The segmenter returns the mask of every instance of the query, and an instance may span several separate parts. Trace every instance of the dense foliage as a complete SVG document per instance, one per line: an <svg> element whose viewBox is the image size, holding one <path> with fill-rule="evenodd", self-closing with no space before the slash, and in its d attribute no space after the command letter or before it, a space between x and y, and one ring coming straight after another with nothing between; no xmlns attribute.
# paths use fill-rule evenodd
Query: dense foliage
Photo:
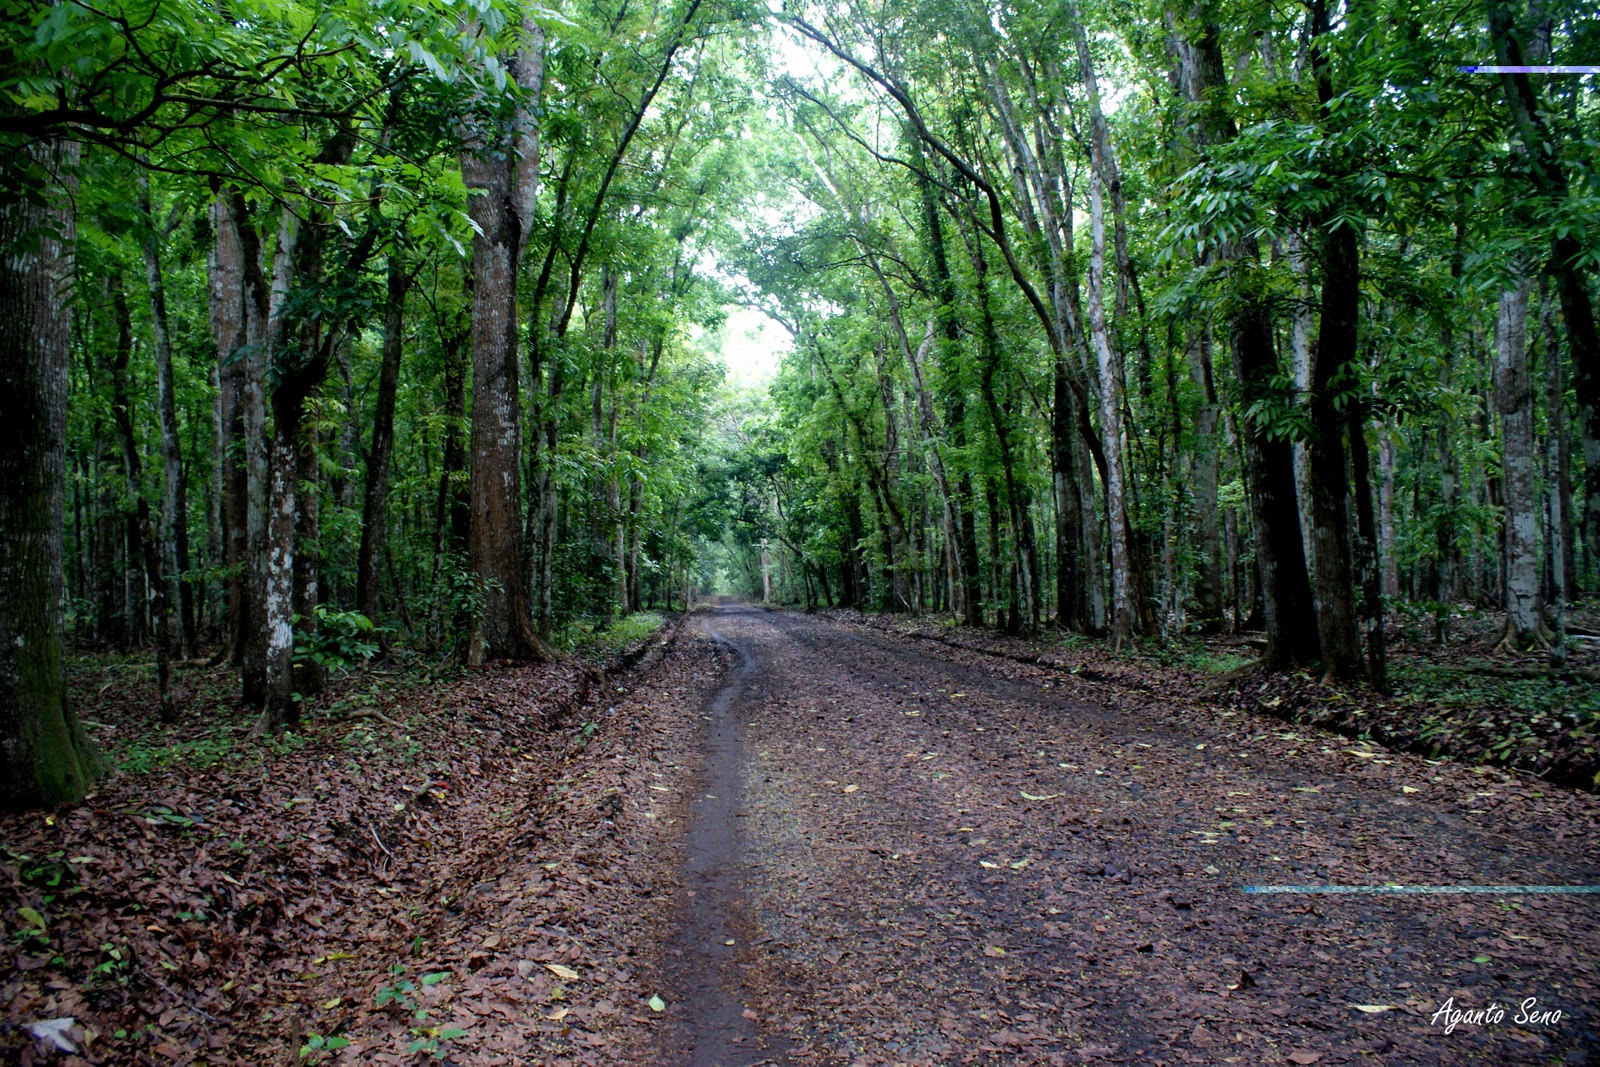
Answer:
<svg viewBox="0 0 1600 1067"><path fill-rule="evenodd" d="M228 656L272 728L292 724L323 673L397 645L464 659L550 655L578 632L724 584L796 602L948 614L970 624L1128 635L1264 625L1269 664L1309 663L1385 686L1382 615L1398 597L1424 604L1442 623L1463 599L1505 607L1508 645L1562 647L1562 605L1600 582L1600 361L1593 311L1600 228L1600 144L1593 76L1461 73L1463 63L1564 64L1600 54L1600 19L1579 5L1435 7L1379 0L1275 6L1214 0L1192 6L921 0L754 9L732 0L557 5L133 1L6 7L0 110L3 361L16 392L0 415L14 441L3 474L0 702L13 804L80 795L96 765L60 687L61 640L156 650L163 715L176 716L167 667L179 657ZM724 388L720 323L742 303L788 330L792 348L768 394Z"/></svg>

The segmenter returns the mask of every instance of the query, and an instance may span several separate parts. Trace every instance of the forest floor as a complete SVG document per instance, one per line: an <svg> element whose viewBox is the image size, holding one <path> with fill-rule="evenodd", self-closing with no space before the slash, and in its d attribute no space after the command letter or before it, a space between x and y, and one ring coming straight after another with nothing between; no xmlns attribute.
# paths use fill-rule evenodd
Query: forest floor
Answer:
<svg viewBox="0 0 1600 1067"><path fill-rule="evenodd" d="M0 948L0 1056L21 1062L682 1063L1582 1063L1600 1043L1600 920L1593 895L1311 895L1244 892L1248 885L1592 885L1600 883L1600 797L1499 768L1439 761L1269 717L1305 680L1250 700L1202 682L1220 662L1155 664L1080 647L960 647L931 623L920 641L875 623L722 605L677 621L645 649L603 666L496 667L438 678L367 676L326 700L305 731L261 746L220 694L227 675L189 674L191 721L179 731L154 726L145 682L115 664L80 665L73 679L92 729L125 767L77 810L0 817L6 941Z"/></svg>
<svg viewBox="0 0 1600 1067"><path fill-rule="evenodd" d="M1498 648L1504 625L1503 613L1460 607L1441 630L1433 616L1410 608L1390 614L1387 628L1389 696L1376 695L1364 684L1324 685L1312 671L1265 673L1249 670L1266 643L1259 633L1134 640L1118 651L1105 640L1072 635L1026 638L958 627L945 620L831 611L821 614L839 621L868 625L920 641L933 641L1017 661L1069 671L1078 678L1134 693L1182 694L1205 702L1331 731L1418 754L1511 768L1559 784L1600 791L1600 601L1590 600L1569 612L1564 662L1554 666L1545 647L1512 653Z"/></svg>

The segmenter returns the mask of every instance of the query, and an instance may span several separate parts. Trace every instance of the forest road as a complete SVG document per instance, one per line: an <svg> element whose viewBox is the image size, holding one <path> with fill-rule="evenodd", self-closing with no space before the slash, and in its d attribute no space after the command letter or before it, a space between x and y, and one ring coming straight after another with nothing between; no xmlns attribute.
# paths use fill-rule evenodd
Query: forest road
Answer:
<svg viewBox="0 0 1600 1067"><path fill-rule="evenodd" d="M1584 1063L1600 1043L1596 1023L1600 930L1595 895L1314 895L1245 893L1244 885L1592 885L1600 882L1600 803L1457 766L1438 765L1313 731L1097 686L1061 673L791 613L720 604L700 622L738 652L738 664L706 698L705 767L685 838L687 908L664 958L684 1003L660 1053L666 1061L697 1064L814 1063Z"/></svg>

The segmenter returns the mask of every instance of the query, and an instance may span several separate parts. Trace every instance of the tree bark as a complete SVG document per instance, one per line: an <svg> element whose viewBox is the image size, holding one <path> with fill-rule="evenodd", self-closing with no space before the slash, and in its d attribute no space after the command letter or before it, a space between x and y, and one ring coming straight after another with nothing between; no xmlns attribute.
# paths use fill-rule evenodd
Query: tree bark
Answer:
<svg viewBox="0 0 1600 1067"><path fill-rule="evenodd" d="M1111 553L1112 603L1111 631L1114 643L1118 647L1132 635L1136 621L1124 481L1121 434L1122 400L1118 373L1111 348L1103 301L1105 257L1104 210L1099 168L1092 166L1090 181L1091 226L1093 233L1089 281L1089 315L1091 343L1096 353L1099 376L1101 407L1101 427L1107 464L1107 475L1105 487Z"/></svg>
<svg viewBox="0 0 1600 1067"><path fill-rule="evenodd" d="M225 569L227 613L222 633L229 661L242 667L246 645L245 626L249 585L245 576L249 501L245 425L246 325L244 252L231 197L218 195L212 203L213 246L209 259L210 320L217 356L216 443L220 493L221 546L220 561Z"/></svg>
<svg viewBox="0 0 1600 1067"><path fill-rule="evenodd" d="M1288 441L1274 437L1258 420L1245 418L1239 428L1249 476L1251 510L1255 532L1259 593L1267 642L1261 661L1270 668L1306 664L1319 657L1318 628L1305 623L1315 612L1302 543L1294 479L1293 453ZM1274 402L1271 380L1279 368L1266 309L1250 300L1233 318L1231 347L1240 391L1240 408L1247 411L1260 402Z"/></svg>
<svg viewBox="0 0 1600 1067"><path fill-rule="evenodd" d="M404 308L410 277L406 271L401 247L397 239L389 251L386 275L384 334L371 442L368 453L361 533L357 557L357 610L370 619L376 619L379 611L377 562L387 539L387 509L390 465L393 448L393 425L399 372L404 346Z"/></svg>
<svg viewBox="0 0 1600 1067"><path fill-rule="evenodd" d="M1576 394L1585 441L1600 443L1600 338L1579 236L1570 230L1564 234L1551 233L1549 265L1561 305ZM1562 138L1550 129L1527 72L1501 74L1506 104L1511 117L1513 156L1523 165L1535 193L1553 203L1563 203L1571 197L1569 183L1560 155ZM1547 47L1537 41L1525 43L1516 23L1520 5L1512 0L1487 0L1489 35L1495 46L1499 63L1508 66L1548 62ZM1600 557L1600 444L1588 448L1584 489L1585 541L1592 558Z"/></svg>
<svg viewBox="0 0 1600 1067"><path fill-rule="evenodd" d="M1501 292L1496 331L1495 406L1501 417L1503 438L1504 558L1504 606L1507 616L1504 646L1522 650L1542 641L1537 546L1536 466L1533 419L1533 392L1526 340L1526 323L1531 283L1526 277L1517 277Z"/></svg>
<svg viewBox="0 0 1600 1067"><path fill-rule="evenodd" d="M955 302L955 288L949 264L942 222L932 179L924 175L919 182L924 229L937 299L942 339L939 343L937 361L947 380L946 425L957 453L965 448L964 397L955 373L960 344L960 327ZM967 626L981 627L985 623L970 476L964 465L959 465L950 488L950 502L963 619ZM912 137L916 157L922 160L922 140Z"/></svg>
<svg viewBox="0 0 1600 1067"><path fill-rule="evenodd" d="M7 186L0 202L0 332L0 372L7 385L0 393L0 806L9 810L81 800L100 768L100 760L72 710L65 687L62 640L64 485L71 322L65 299L72 279L75 230L70 186L79 151L78 145L44 141L22 152L51 178L52 189L42 198L28 198Z"/></svg>
<svg viewBox="0 0 1600 1067"><path fill-rule="evenodd" d="M1208 327L1203 329L1194 348L1191 373L1200 393L1194 417L1193 499L1195 526L1195 550L1198 556L1195 588L1193 598L1197 626L1203 633L1220 631L1223 615L1223 572L1218 530L1219 434L1218 402L1211 353L1211 331Z"/></svg>
<svg viewBox="0 0 1600 1067"><path fill-rule="evenodd" d="M148 500L143 491L142 467L136 441L127 386L127 369L132 350L132 324L122 275L118 271L111 279L112 308L118 334L112 366L112 410L120 441L127 497L135 509L129 527L131 556L136 557L143 568L155 622L155 648L158 708L161 722L175 723L177 716L170 689L171 635L168 587L161 570L160 553ZM129 614L135 614L130 603Z"/></svg>
<svg viewBox="0 0 1600 1067"><path fill-rule="evenodd" d="M1340 411L1341 403L1352 403L1353 359L1356 350L1359 289L1358 237L1348 221L1324 237L1321 315L1317 345L1314 353L1310 413L1313 436L1309 448L1315 570L1316 617L1325 679L1360 677L1364 667L1356 618L1347 507L1348 489L1345 440L1346 419Z"/></svg>
<svg viewBox="0 0 1600 1067"><path fill-rule="evenodd" d="M1309 447L1316 611L1324 679L1360 677L1364 667L1356 617L1346 499L1349 494L1346 469L1345 419L1339 408L1351 402L1358 339L1360 259L1359 235L1351 219L1339 215L1339 204L1328 206L1319 219L1322 278L1318 337L1312 359L1310 414L1312 436ZM1324 128L1334 123L1330 110L1334 92L1323 40L1330 31L1326 0L1312 0L1311 56Z"/></svg>
<svg viewBox="0 0 1600 1067"><path fill-rule="evenodd" d="M471 445L469 567L481 585L483 609L469 646L468 662L480 663L489 658L543 658L546 650L528 622L525 546L522 542L521 425L516 287L522 247L532 225L538 175L539 129L530 103L523 106L507 129L488 128L482 120L468 124L461 162L463 182L472 193L468 211L478 231L473 240L473 308L471 343L473 374ZM537 99L543 80L543 31L525 19L523 47L509 63L531 102Z"/></svg>
<svg viewBox="0 0 1600 1067"><path fill-rule="evenodd" d="M163 447L163 492L160 531L168 603L178 605L178 640L185 657L196 655L196 629L193 584L185 579L190 569L186 488L180 438L176 414L172 351L163 271L159 253L159 240L150 197L148 176L140 174L139 195L146 228L142 244L146 271L157 374L158 407Z"/></svg>
<svg viewBox="0 0 1600 1067"><path fill-rule="evenodd" d="M1384 630L1384 595L1382 585L1382 555L1377 521L1374 506L1370 456L1366 440L1367 403L1353 402L1350 409L1348 430L1350 443L1352 477L1357 511L1357 539L1353 555L1362 594L1361 610L1365 629L1367 681L1373 690L1383 695L1389 692L1386 638Z"/></svg>

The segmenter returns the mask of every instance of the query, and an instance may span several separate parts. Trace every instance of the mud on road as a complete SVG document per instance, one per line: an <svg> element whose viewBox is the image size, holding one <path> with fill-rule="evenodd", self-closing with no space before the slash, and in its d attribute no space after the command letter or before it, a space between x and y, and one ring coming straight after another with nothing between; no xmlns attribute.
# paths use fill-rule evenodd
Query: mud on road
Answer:
<svg viewBox="0 0 1600 1067"><path fill-rule="evenodd" d="M1581 1063L1596 1044L1596 896L1248 895L1243 885L1592 885L1600 881L1595 798L1398 754L1249 717L1130 698L1056 672L786 613L724 605L703 616L701 625L736 651L738 665L704 702L703 759L690 809L676 931L667 943L663 984L676 987L674 1023L636 1054L681 1063L853 1062ZM1505 1015L1445 1028L1444 1003L1464 1012L1500 1004Z"/></svg>

